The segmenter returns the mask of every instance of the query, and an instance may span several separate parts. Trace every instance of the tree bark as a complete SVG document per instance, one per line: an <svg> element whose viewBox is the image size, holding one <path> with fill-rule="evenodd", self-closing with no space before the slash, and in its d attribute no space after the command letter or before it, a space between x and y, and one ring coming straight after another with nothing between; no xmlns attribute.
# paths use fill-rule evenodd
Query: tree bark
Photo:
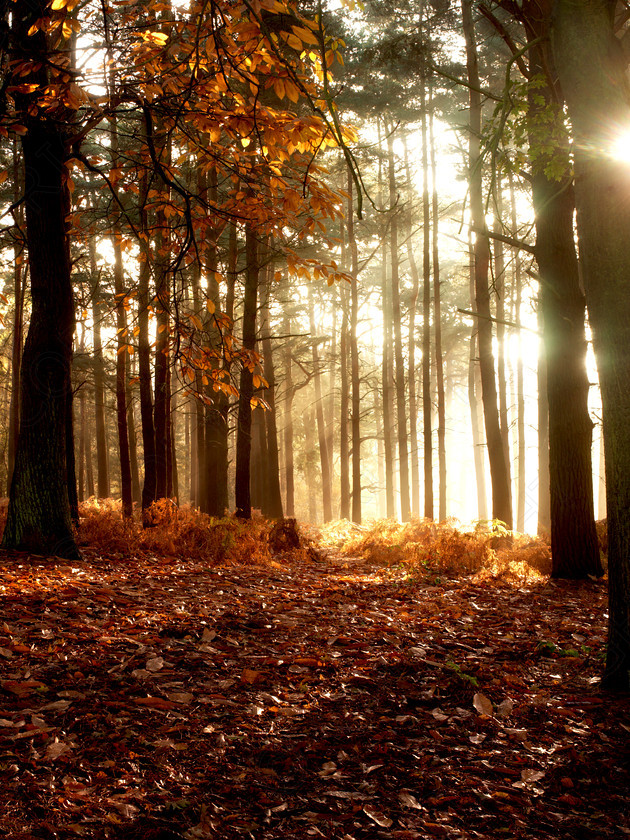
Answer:
<svg viewBox="0 0 630 840"><path fill-rule="evenodd" d="M442 321L440 268L438 238L439 224L436 155L434 132L434 115L432 85L429 89L430 98L429 119L429 137L431 156L432 184L432 251L433 273L434 336L437 404L438 473L439 483L438 518L440 522L445 521L447 514L446 429L446 414L444 376L444 363L442 347Z"/></svg>
<svg viewBox="0 0 630 840"><path fill-rule="evenodd" d="M23 214L19 206L19 200L21 196L21 167L18 142L15 138L13 144L13 200L15 208L14 213L15 234L13 251L14 267L14 316L11 352L11 386L7 462L7 495L9 495L19 434L20 392L20 374L23 338L24 288L25 284L24 267L24 244L22 236Z"/></svg>
<svg viewBox="0 0 630 840"><path fill-rule="evenodd" d="M141 201L140 222L141 230L146 238L141 239L138 290L138 367L141 423L143 447L144 475L141 504L143 524L149 524L146 513L156 499L156 462L151 369L151 353L149 329L149 307L150 301L149 290L151 253L148 240L149 234L148 216L145 205L148 191L148 176L144 172L141 179L140 192Z"/></svg>
<svg viewBox="0 0 630 840"><path fill-rule="evenodd" d="M545 169L552 163L550 154L537 157L532 169L532 189L536 228L536 257L541 281L540 297L546 365L549 418L549 461L552 573L554 577L579 578L603 574L595 529L592 469L592 423L588 408L589 383L586 369L585 300L581 286L574 237L574 196L568 173L562 181L550 180ZM549 78L547 85L530 92L530 111L533 121L544 108L562 110L563 103L560 93L554 90L555 79ZM530 70L534 74L553 71L553 57L545 42L537 42L529 51ZM549 16L537 22L529 17L532 35L547 35ZM564 150L567 172L569 167L569 147L559 149L556 141L555 157Z"/></svg>
<svg viewBox="0 0 630 840"><path fill-rule="evenodd" d="M243 364L240 377L236 456L235 495L236 499L236 516L246 519L251 518L250 473L251 439L252 414L251 399L253 395L253 365ZM259 272L257 239L250 224L246 224L246 265L243 316L243 348L251 352L255 350L256 336L256 315Z"/></svg>
<svg viewBox="0 0 630 840"><path fill-rule="evenodd" d="M361 448L360 425L360 402L361 404L358 342L358 248L354 230L353 201L353 183L352 174L348 172L348 198L347 221L348 247L350 254L350 272L352 279L350 298L350 326L348 337L350 346L351 378L351 428L352 450L352 519L354 523L360 524L362 519L361 498Z"/></svg>
<svg viewBox="0 0 630 840"><path fill-rule="evenodd" d="M105 426L105 377L101 330L102 313L100 287L100 279L96 261L96 244L94 236L91 231L88 235L88 244L90 260L91 291L92 297L93 343L94 395L95 426L97 457L97 497L101 499L109 497L109 476L108 453Z"/></svg>
<svg viewBox="0 0 630 840"><path fill-rule="evenodd" d="M423 68L420 81L421 95L421 126L422 148L423 190L422 196L423 218L423 287L422 360L423 446L424 480L424 517L432 521L434 513L433 462L432 420L431 367L431 312L432 304L431 281L431 223L429 177L429 148L425 73Z"/></svg>
<svg viewBox="0 0 630 840"><path fill-rule="evenodd" d="M317 342L313 296L311 285L308 289L309 319L312 347L313 377L315 392L315 407L319 446L322 487L322 497L324 522L332 521L332 493L326 435L323 411L319 352Z"/></svg>
<svg viewBox="0 0 630 840"><path fill-rule="evenodd" d="M66 227L65 164L67 153L62 126L57 119L28 111L33 102L30 94L15 93L15 101L28 132L21 138L27 188L24 199L30 271L32 311L22 359L20 431L2 547L76 559L80 556L74 539L68 490L69 451L67 436L71 418L72 395L70 378L74 324L74 306ZM47 85L46 37L40 28L31 37L27 34L36 21L46 15L47 3L43 0L28 4L15 4L12 11L13 37L23 59L32 60L34 69L18 80L22 84Z"/></svg>
<svg viewBox="0 0 630 840"><path fill-rule="evenodd" d="M481 123L481 99L477 52L472 14L472 0L462 0L462 16L466 47L470 110L470 133L469 144L470 166L470 208L472 225L475 231L474 254L475 298L478 315L477 333L486 437L490 467L492 491L492 519L504 522L508 530L512 530L511 488L499 420L494 358L492 346L492 326L488 280L490 249L485 217L482 186L482 159L480 151Z"/></svg>
<svg viewBox="0 0 630 840"><path fill-rule="evenodd" d="M408 442L406 415L405 372L402 345L402 316L400 298L398 240L397 195L392 129L387 136L389 197L391 211L390 236L391 286L391 309L394 339L394 361L399 469L401 516L403 522L409 520L411 512L409 481Z"/></svg>
<svg viewBox="0 0 630 840"><path fill-rule="evenodd" d="M630 686L630 519L627 513L630 507L630 390L627 384L630 378L630 263L627 256L627 244L630 231L630 204L627 199L630 188L630 172L604 153L616 127L628 124L630 113L625 60L613 33L612 4L606 0L584 0L580 3L558 0L555 6L554 27L555 60L573 129L577 223L582 271L602 398L603 433L605 446L608 525L609 629L606 669L602 685L611 690L628 690Z"/></svg>
<svg viewBox="0 0 630 840"><path fill-rule="evenodd" d="M271 283L273 278L273 264L270 260L266 268L262 294L261 307L263 367L263 372L267 385L264 391L264 397L268 407L265 418L268 474L267 483L265 494L267 498L267 515L274 519L282 519L283 515L278 450L279 452L276 413L276 403L275 394L276 386L271 333L269 300Z"/></svg>

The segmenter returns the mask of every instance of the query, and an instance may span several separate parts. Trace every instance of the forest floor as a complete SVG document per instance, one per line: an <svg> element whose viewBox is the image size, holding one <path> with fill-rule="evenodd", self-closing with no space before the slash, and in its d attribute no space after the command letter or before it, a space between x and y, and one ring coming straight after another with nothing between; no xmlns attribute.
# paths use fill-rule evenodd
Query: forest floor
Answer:
<svg viewBox="0 0 630 840"><path fill-rule="evenodd" d="M605 642L605 582L557 583L544 576L438 575L328 550L283 552L259 564L225 562L211 567L191 552L186 556L101 551L87 545L81 563L0 551L0 838L230 839L373 838L620 838L630 835L630 699L601 695L598 685Z"/></svg>

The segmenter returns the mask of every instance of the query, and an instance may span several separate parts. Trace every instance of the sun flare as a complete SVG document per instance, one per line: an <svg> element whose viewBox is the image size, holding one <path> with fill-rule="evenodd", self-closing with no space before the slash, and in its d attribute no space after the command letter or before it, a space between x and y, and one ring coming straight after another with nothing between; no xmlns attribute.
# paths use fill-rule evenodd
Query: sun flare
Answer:
<svg viewBox="0 0 630 840"><path fill-rule="evenodd" d="M618 161L630 164L630 129L624 129L618 133L616 137L613 139L610 150L611 156Z"/></svg>

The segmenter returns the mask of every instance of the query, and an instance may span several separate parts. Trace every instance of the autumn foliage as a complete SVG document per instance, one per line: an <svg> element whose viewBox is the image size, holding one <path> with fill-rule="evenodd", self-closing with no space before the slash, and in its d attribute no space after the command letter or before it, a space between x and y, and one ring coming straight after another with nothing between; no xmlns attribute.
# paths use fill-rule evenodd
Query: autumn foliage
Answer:
<svg viewBox="0 0 630 840"><path fill-rule="evenodd" d="M415 574L451 575L481 573L506 574L521 576L548 574L551 569L550 550L547 542L524 535L508 536L505 531L491 523L480 523L468 529L453 521L438 524L425 519L414 519L406 524L391 520L379 520L366 527L353 526L349 523L334 523L324 528L324 543L333 546L347 556L358 556L372 563L378 563L388 566L405 566Z"/></svg>

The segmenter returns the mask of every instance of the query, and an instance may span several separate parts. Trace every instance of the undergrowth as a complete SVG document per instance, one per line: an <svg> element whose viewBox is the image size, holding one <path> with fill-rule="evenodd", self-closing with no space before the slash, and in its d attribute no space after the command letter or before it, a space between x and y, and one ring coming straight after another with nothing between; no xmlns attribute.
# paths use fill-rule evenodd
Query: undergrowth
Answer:
<svg viewBox="0 0 630 840"><path fill-rule="evenodd" d="M510 535L498 523L482 522L471 528L464 528L452 519L438 524L425 519L414 519L406 524L388 520L378 520L366 526L357 526L345 521L330 523L321 530L321 544L346 556L355 556L387 566L403 566L415 574L425 574L429 576L471 574L520 578L546 576L551 572L550 546L545 540L523 535Z"/></svg>
<svg viewBox="0 0 630 840"><path fill-rule="evenodd" d="M274 561L268 544L269 523L260 516L244 522L232 517L216 519L185 506L178 507L168 500L155 503L150 510L151 527L145 529L137 519L123 521L119 502L110 499L98 501L92 500L80 506L80 526L77 540L81 547L88 546L108 555L119 554L130 556L147 553L168 559L183 557L214 565L224 563L247 564L267 564Z"/></svg>

